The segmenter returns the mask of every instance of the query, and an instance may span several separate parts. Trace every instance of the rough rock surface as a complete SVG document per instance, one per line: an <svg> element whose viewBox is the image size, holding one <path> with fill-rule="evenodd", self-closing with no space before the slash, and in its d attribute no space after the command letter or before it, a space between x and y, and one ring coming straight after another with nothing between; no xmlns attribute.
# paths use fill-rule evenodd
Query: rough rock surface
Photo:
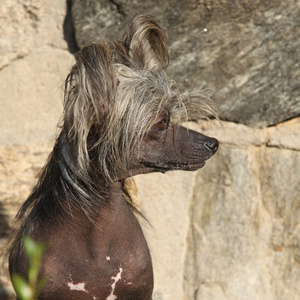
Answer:
<svg viewBox="0 0 300 300"><path fill-rule="evenodd" d="M19 144L32 142L32 137L43 139L55 134L55 127L62 109L62 98L61 87L73 60L73 56L68 51L68 45L64 39L64 23L66 23L66 1L51 1L27 0L14 2L7 0L1 1L0 11L0 88L1 92L0 96L1 110L2 115L0 119L0 144L13 143Z"/></svg>
<svg viewBox="0 0 300 300"><path fill-rule="evenodd" d="M196 172L190 172L177 171L164 174L153 174L141 175L134 178L137 186L137 193L141 208L145 215L148 219L152 227L145 223L143 228L151 251L154 270L154 275L155 285L153 297L154 300L162 300L183 299L183 276L185 268L186 239L189 226L189 209L195 184Z"/></svg>
<svg viewBox="0 0 300 300"><path fill-rule="evenodd" d="M9 140L9 143L20 144L29 143L37 139L43 140L51 135L55 135L58 118L62 110L62 91L63 81L67 74L68 67L69 69L73 58L71 54L65 50L55 48L47 46L43 46L35 50L22 59L13 62L0 72L0 86L1 94L0 99L2 107L3 118L0 118L0 145L5 145Z"/></svg>
<svg viewBox="0 0 300 300"><path fill-rule="evenodd" d="M219 152L206 169L198 174L190 211L190 227L187 243L185 281L185 299L205 299L240 299L298 299L300 292L298 281L300 276L299 252L300 246L300 233L299 229L300 221L300 147L291 147L288 140L286 143L273 142L276 138L274 129L264 131L265 138L261 144L245 143L241 145L237 142L241 134L251 139L252 134L251 129L244 133L240 132L240 127L234 126L236 135L235 143L223 141ZM282 124L277 130L291 129L291 132L297 132L300 127L299 118L291 128L291 124Z"/></svg>
<svg viewBox="0 0 300 300"><path fill-rule="evenodd" d="M1 0L0 11L0 69L9 64L11 61L20 59L31 53L35 49L42 45L46 45L52 47L57 48L68 49L63 37L63 28L66 11L66 5L65 1L56 1L46 0L42 1L38 0L25 0L19 1Z"/></svg>
<svg viewBox="0 0 300 300"><path fill-rule="evenodd" d="M300 1L261 1L257 0L249 1L212 1L208 0L200 1L161 1L151 0L142 2L136 1L129 2L121 0L116 1L94 0L87 1L81 0L72 0L73 5L72 9L77 42L81 46L89 41L105 38L120 38L125 29L127 23L134 15L147 12L156 17L167 34L171 55L171 62L169 70L177 81L182 82L188 89L209 88L222 95L220 101L224 119L256 127L263 127L276 124L300 115L300 84L300 40L294 37L300 36Z"/></svg>

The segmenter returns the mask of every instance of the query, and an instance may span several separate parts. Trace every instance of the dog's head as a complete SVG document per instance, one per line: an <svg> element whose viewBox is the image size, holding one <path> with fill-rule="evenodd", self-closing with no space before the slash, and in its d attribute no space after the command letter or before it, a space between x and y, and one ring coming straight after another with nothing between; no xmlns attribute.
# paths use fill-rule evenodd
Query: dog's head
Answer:
<svg viewBox="0 0 300 300"><path fill-rule="evenodd" d="M187 170L195 170L204 166L205 161L217 151L218 145L217 140L180 126L181 122L201 119L216 115L213 102L202 93L182 93L176 83L168 78L164 70L168 66L169 56L164 33L154 19L146 14L134 18L129 25L122 41L112 44L106 43L89 45L85 47L75 55L76 63L72 69L66 81L65 96L65 108L63 130L68 145L74 156L79 167L84 171L92 167L98 170L104 177L115 179L152 171Z"/></svg>

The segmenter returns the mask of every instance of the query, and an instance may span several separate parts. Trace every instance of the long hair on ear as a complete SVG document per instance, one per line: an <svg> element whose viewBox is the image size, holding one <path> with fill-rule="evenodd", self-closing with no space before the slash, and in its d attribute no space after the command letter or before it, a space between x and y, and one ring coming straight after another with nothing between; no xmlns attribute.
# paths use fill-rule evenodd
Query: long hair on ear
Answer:
<svg viewBox="0 0 300 300"><path fill-rule="evenodd" d="M122 42L124 46L128 55L131 59L131 62L141 68L145 68L151 70L166 69L169 63L169 54L166 42L165 34L153 17L146 14L144 15L137 16L130 22Z"/></svg>

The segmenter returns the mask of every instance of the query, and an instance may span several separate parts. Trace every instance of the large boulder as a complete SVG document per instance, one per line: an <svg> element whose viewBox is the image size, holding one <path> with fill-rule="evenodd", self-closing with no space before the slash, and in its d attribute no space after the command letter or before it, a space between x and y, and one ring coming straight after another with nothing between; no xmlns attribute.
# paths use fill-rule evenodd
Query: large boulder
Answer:
<svg viewBox="0 0 300 300"><path fill-rule="evenodd" d="M256 1L212 1L208 0L195 2L191 0L183 1L168 0L159 2L151 0L142 2L136 1L72 0L72 11L77 42L81 47L92 40L107 38L120 38L125 30L126 24L134 15L147 12L153 15L159 22L167 34L171 55L171 61L169 72L174 75L174 79L184 84L186 88L198 89L209 88L221 95L220 102L223 115L225 119L255 127L263 127L273 125L300 115L299 68L300 40L296 38L300 33L299 25L300 21L300 4L296 1Z"/></svg>

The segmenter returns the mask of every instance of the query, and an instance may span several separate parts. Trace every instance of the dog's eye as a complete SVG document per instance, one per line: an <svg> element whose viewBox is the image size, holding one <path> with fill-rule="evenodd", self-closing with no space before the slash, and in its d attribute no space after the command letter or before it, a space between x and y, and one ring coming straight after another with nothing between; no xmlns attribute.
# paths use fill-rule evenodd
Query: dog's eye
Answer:
<svg viewBox="0 0 300 300"><path fill-rule="evenodd" d="M167 124L168 123L164 120L166 119L162 119L161 121L155 124L156 127L160 129L163 129Z"/></svg>

